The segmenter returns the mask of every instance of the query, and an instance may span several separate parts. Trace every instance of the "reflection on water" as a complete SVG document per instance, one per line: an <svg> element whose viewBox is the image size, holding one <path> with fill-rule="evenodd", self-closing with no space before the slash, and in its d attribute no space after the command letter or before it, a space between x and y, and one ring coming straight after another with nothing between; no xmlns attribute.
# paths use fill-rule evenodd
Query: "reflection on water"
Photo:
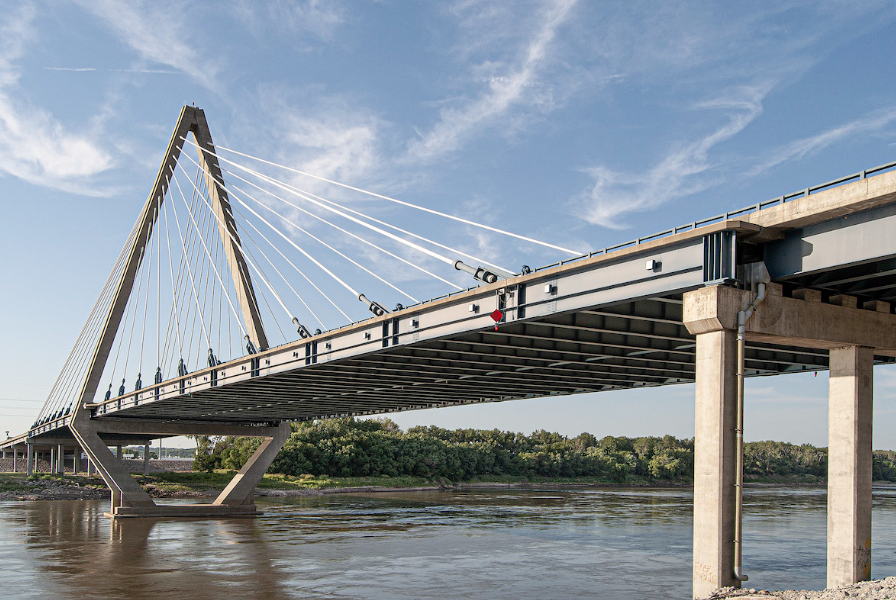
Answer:
<svg viewBox="0 0 896 600"><path fill-rule="evenodd" d="M692 493L688 490L524 490L360 494L278 499L264 503L265 516L258 519L177 520L134 519L111 522L103 516L107 501L0 502L0 560L3 570L3 599L64 597L126 599L197 598L632 598L639 597L690 598ZM763 588L822 588L825 581L826 497L823 490L752 490L745 493L745 565L752 586ZM896 489L875 490L873 573L876 577L896 574Z"/></svg>

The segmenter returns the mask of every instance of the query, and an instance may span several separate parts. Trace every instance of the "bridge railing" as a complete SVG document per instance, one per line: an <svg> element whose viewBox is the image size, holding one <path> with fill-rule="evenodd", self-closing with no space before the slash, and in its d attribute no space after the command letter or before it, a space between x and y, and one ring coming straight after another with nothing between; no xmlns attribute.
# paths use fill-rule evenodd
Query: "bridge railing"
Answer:
<svg viewBox="0 0 896 600"><path fill-rule="evenodd" d="M702 226L731 219L737 216L754 212L800 198L807 197L813 193L835 187L858 180L863 180L869 176L891 170L896 169L896 161L868 169L843 177L751 205L714 216L698 220L652 234L614 245L579 256L546 265L533 270L537 272L592 257L611 253L615 251L639 245L657 239L696 229Z"/></svg>

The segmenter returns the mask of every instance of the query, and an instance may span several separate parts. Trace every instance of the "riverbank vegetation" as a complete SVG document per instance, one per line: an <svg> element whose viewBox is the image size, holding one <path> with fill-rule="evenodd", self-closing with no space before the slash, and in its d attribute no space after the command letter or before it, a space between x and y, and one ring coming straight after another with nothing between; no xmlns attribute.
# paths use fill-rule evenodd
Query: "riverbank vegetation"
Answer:
<svg viewBox="0 0 896 600"><path fill-rule="evenodd" d="M538 478L573 480L586 477L593 483L644 484L664 482L687 484L693 479L693 439L676 439L672 436L631 438L610 436L599 439L587 432L573 438L546 431L537 431L530 435L503 431L466 429L450 430L434 427L413 427L405 432L389 419L358 420L343 418L293 424L293 434L268 471L286 476L367 477L416 477L424 480L481 481L509 478L532 480ZM745 477L747 481L777 483L823 483L827 473L827 449L781 442L765 441L745 444ZM197 439L197 451L193 469L203 471L239 469L261 442L257 438L210 438L202 436ZM875 451L873 472L875 480L896 481L896 451Z"/></svg>

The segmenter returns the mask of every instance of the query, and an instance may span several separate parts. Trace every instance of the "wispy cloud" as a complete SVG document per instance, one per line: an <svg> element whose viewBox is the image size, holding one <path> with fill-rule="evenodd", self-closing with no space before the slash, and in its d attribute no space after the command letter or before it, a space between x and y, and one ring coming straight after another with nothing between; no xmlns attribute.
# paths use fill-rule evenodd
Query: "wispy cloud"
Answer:
<svg viewBox="0 0 896 600"><path fill-rule="evenodd" d="M771 10L720 11L702 6L677 5L644 12L645 4L636 2L625 8L625 14L608 14L597 32L594 53L600 56L632 86L661 87L665 104L654 106L658 114L668 113L667 122L655 121L653 125L661 154L646 170L619 169L607 159L583 170L593 177L593 183L570 202L590 223L616 229L627 227L624 215L652 210L665 203L751 174L743 167L752 159L740 157L738 171L731 168L731 157L724 154L721 144L736 137L761 115L767 95L791 85L855 31L846 23L855 23L860 30L867 15L884 7L880 2L861 6L862 15L851 14L849 5L833 2L817 10L808 10L804 3L784 1ZM892 110L884 110L825 132L781 146L776 151L762 150L753 160L753 176L784 162L800 158L857 134L877 131L893 120ZM785 30L782 25L782 14L802 11L806 17L798 30ZM715 100L693 102L693 98L712 97L717 89L731 90ZM707 133L705 123L720 120L724 120Z"/></svg>
<svg viewBox="0 0 896 600"><path fill-rule="evenodd" d="M326 110L310 116L294 114L285 115L280 122L282 129L282 154L289 157L288 164L301 165L301 169L319 176L344 181L360 181L378 163L377 142L378 120L361 116L343 108L331 107Z"/></svg>
<svg viewBox="0 0 896 600"><path fill-rule="evenodd" d="M184 2L122 2L118 0L75 0L78 4L104 22L119 39L137 53L141 58L155 63L167 65L188 75L205 88L218 89L217 77L219 69L215 62L205 57L189 42L191 29L187 26L191 20L184 15Z"/></svg>
<svg viewBox="0 0 896 600"><path fill-rule="evenodd" d="M110 193L108 189L91 185L91 178L112 167L112 159L97 142L93 135L69 131L48 112L17 96L18 71L14 63L23 55L25 47L33 38L31 23L34 17L34 10L28 7L10 13L0 27L0 117L0 170L32 183L87 195L104 195Z"/></svg>
<svg viewBox="0 0 896 600"><path fill-rule="evenodd" d="M478 128L488 125L516 105L524 103L531 105L543 104L550 99L536 93L537 76L549 59L548 50L559 29L567 20L576 0L558 0L545 8L541 24L520 54L515 65L507 67L488 61L474 68L474 77L487 85L487 89L478 97L461 102L461 107L445 107L440 111L438 123L418 139L409 143L408 152L411 159L426 161L455 150Z"/></svg>
<svg viewBox="0 0 896 600"><path fill-rule="evenodd" d="M696 108L703 110L723 110L727 115L727 121L710 133L697 140L682 144L672 150L661 161L644 173L630 173L617 171L604 166L597 166L586 170L595 180L594 184L579 200L585 207L585 219L590 223L610 228L623 228L627 225L619 218L626 213L642 211L654 208L672 199L695 193L713 185L713 180L697 175L704 175L715 166L708 155L715 146L739 133L762 112L762 100L771 88L770 83L735 89L720 97L699 103Z"/></svg>
<svg viewBox="0 0 896 600"><path fill-rule="evenodd" d="M259 37L269 36L272 29L290 34L305 34L321 39L329 39L336 28L345 21L345 11L340 2L316 0L295 1L279 0L268 0L263 2L243 0L232 5L231 9L235 12L238 21Z"/></svg>
<svg viewBox="0 0 896 600"><path fill-rule="evenodd" d="M896 105L884 109L875 111L871 114L824 131L815 135L794 141L769 153L750 170L749 175L757 175L783 163L794 160L798 160L818 152L832 145L861 134L877 134L896 121Z"/></svg>
<svg viewBox="0 0 896 600"><path fill-rule="evenodd" d="M129 73L152 74L178 74L180 71L157 69L99 69L92 67L81 67L77 68L73 67L45 67L44 70L66 72L106 72Z"/></svg>
<svg viewBox="0 0 896 600"><path fill-rule="evenodd" d="M45 70L54 71L82 72L95 72L99 70L97 68L87 67L82 68L62 67L45 67Z"/></svg>

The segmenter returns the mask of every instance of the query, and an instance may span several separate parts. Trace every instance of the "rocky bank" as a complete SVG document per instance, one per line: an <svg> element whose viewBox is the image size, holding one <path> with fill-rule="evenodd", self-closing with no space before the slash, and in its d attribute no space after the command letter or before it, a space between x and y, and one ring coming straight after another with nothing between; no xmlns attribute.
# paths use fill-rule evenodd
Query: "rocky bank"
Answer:
<svg viewBox="0 0 896 600"><path fill-rule="evenodd" d="M854 585L817 591L796 590L778 591L771 591L750 589L722 588L705 600L719 600L731 598L761 600L896 600L896 577L888 577L884 579L861 582Z"/></svg>

